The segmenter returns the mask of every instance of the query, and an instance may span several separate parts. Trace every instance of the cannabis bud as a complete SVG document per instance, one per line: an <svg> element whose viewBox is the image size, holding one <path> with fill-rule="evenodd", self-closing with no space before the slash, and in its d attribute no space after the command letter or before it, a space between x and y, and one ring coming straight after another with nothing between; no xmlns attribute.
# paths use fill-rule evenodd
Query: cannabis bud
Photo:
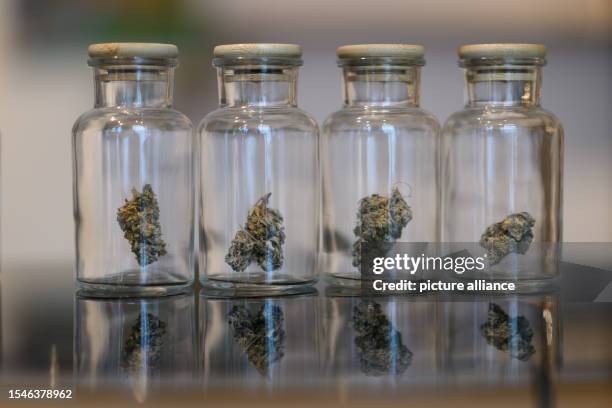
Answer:
<svg viewBox="0 0 612 408"><path fill-rule="evenodd" d="M167 254L166 249L166 244L161 237L161 228L159 220L159 207L157 199L150 184L145 184L141 193L134 188L132 190L133 198L130 200L126 199L124 205L117 210L117 220L124 234L124 238L128 241L139 265L144 266L157 261L159 257Z"/></svg>
<svg viewBox="0 0 612 408"><path fill-rule="evenodd" d="M533 234L532 227L536 224L534 219L528 212L522 212L509 215L500 222L488 226L482 235L480 241L480 245L487 250L487 257L491 265L497 264L507 255L511 253L526 254L533 239Z"/></svg>
<svg viewBox="0 0 612 408"><path fill-rule="evenodd" d="M166 333L166 323L150 313L138 315L131 329L130 334L125 343L122 352L122 366L124 370L131 372L137 372L144 368L158 368L161 357L161 351L163 343L163 338Z"/></svg>
<svg viewBox="0 0 612 408"><path fill-rule="evenodd" d="M359 267L362 262L362 256L363 246L367 246L368 251L372 251L377 256L386 254L396 240L401 237L403 228L412 220L412 211L410 207L403 198L398 188L394 187L390 198L377 194L373 194L360 200L357 216L357 224L353 231L357 239L353 245L353 249L352 253L353 259L352 266Z"/></svg>
<svg viewBox="0 0 612 408"><path fill-rule="evenodd" d="M269 272L281 268L284 260L282 247L285 241L285 235L282 216L279 211L268 207L270 192L259 199L249 211L245 225L237 232L225 257L225 261L234 271L243 272L254 260L264 271Z"/></svg>
<svg viewBox="0 0 612 408"><path fill-rule="evenodd" d="M285 340L284 321L283 312L279 306L266 304L262 306L257 312L253 314L244 306L235 305L228 315L228 323L232 327L234 339L246 354L249 362L254 366L261 375L267 376L268 370L271 365L281 359L284 355Z"/></svg>
<svg viewBox="0 0 612 408"><path fill-rule="evenodd" d="M354 307L353 322L357 335L354 341L360 355L360 368L366 375L379 376L387 374L399 375L403 373L411 363L413 354L402 342L401 332L397 331L385 315L380 304L364 300Z"/></svg>
<svg viewBox="0 0 612 408"><path fill-rule="evenodd" d="M533 336L533 332L526 317L520 316L511 318L505 313L501 307L494 303L490 303L489 308L487 322L481 325L480 330L487 343L502 351L509 351L511 357L515 358L521 361L526 361L535 353L535 349L531 342Z"/></svg>

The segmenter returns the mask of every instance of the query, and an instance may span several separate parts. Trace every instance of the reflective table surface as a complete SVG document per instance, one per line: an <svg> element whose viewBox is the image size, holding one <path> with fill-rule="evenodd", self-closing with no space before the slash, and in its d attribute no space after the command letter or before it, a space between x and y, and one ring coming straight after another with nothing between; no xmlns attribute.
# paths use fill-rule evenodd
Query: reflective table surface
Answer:
<svg viewBox="0 0 612 408"><path fill-rule="evenodd" d="M110 406L137 404L185 406L313 406L409 406L612 406L612 304L604 294L611 276L602 269L575 269L565 264L559 289L546 293L500 296L438 296L434 294L397 297L361 297L358 292L319 284L309 292L291 296L260 298L222 298L205 293L197 287L190 293L169 297L133 299L92 299L75 294L71 262L15 265L2 270L1 294L2 344L0 406ZM72 400L53 399L43 401L9 399L9 390L38 389L72 390Z"/></svg>

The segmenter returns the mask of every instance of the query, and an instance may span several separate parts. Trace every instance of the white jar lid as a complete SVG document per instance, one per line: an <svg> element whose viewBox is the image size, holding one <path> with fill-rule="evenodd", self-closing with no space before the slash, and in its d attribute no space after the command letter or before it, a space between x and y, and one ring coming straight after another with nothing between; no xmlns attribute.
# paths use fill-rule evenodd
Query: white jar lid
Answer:
<svg viewBox="0 0 612 408"><path fill-rule="evenodd" d="M91 58L141 58L164 59L173 59L178 58L178 46L170 44L148 43L99 43L88 46L88 53Z"/></svg>
<svg viewBox="0 0 612 408"><path fill-rule="evenodd" d="M261 43L250 43L248 44L235 44L219 45L214 48L214 57L219 58L300 58L302 55L302 46L295 44Z"/></svg>
<svg viewBox="0 0 612 408"><path fill-rule="evenodd" d="M458 50L458 54L461 59L501 58L502 59L514 59L537 58L544 59L546 56L546 47L541 44L500 43L498 44L473 44L460 46Z"/></svg>
<svg viewBox="0 0 612 408"><path fill-rule="evenodd" d="M383 57L414 59L421 59L424 57L425 51L424 47L420 45L400 44L359 44L355 45L346 45L338 47L336 51L338 58L345 58Z"/></svg>

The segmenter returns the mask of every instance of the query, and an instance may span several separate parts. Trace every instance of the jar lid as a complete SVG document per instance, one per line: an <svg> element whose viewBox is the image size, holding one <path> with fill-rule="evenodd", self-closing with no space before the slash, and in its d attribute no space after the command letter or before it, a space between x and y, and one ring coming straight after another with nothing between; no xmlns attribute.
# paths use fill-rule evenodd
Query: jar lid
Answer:
<svg viewBox="0 0 612 408"><path fill-rule="evenodd" d="M346 45L338 47L336 51L339 66L377 66L381 65L398 66L421 66L425 64L424 56L425 52L424 47L420 45L402 44L358 44L356 45Z"/></svg>
<svg viewBox="0 0 612 408"><path fill-rule="evenodd" d="M302 46L295 44L265 43L247 43L245 44L228 44L215 46L213 53L215 58L213 64L217 66L228 65L225 63L240 63L249 62L255 60L268 60L272 61L277 60L281 62L284 60L292 60L296 64L301 64Z"/></svg>
<svg viewBox="0 0 612 408"><path fill-rule="evenodd" d="M143 58L172 59L178 57L178 46L170 44L148 43L99 43L97 44L91 44L88 48L88 53L91 58Z"/></svg>
<svg viewBox="0 0 612 408"><path fill-rule="evenodd" d="M420 45L400 44L359 44L355 45L346 45L338 47L336 51L338 58L380 57L401 58L417 59L424 57L425 51L424 47Z"/></svg>
<svg viewBox="0 0 612 408"><path fill-rule="evenodd" d="M464 59L544 59L546 56L546 47L541 44L500 43L498 44L477 44L463 45L459 47L458 52L459 58Z"/></svg>

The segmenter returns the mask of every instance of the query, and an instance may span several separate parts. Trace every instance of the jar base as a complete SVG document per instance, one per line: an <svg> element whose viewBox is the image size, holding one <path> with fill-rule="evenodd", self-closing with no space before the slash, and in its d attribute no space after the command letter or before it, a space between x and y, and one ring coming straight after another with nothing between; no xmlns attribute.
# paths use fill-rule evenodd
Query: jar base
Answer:
<svg viewBox="0 0 612 408"><path fill-rule="evenodd" d="M201 281L202 291L203 295L209 297L256 297L277 296L306 294L316 292L316 290L313 286L317 281L316 279L308 281L297 281L285 283L251 283L244 281L234 281L208 278L208 279Z"/></svg>
<svg viewBox="0 0 612 408"><path fill-rule="evenodd" d="M78 281L77 284L78 295L83 297L106 298L144 297L159 297L170 296L188 292L193 287L193 282L181 282L166 284L134 285L125 285L105 283L94 283L90 282Z"/></svg>

